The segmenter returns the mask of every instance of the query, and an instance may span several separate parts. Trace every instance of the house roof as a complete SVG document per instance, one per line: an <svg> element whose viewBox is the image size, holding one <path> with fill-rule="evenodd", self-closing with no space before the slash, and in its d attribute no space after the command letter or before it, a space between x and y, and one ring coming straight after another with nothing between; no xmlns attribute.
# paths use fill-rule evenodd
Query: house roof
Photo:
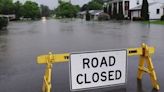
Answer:
<svg viewBox="0 0 164 92"><path fill-rule="evenodd" d="M91 10L88 12L92 15L98 15L104 11L102 10Z"/></svg>
<svg viewBox="0 0 164 92"><path fill-rule="evenodd" d="M138 5L140 6L137 6L133 8L129 9L132 10L141 10L142 6L143 5ZM159 3L157 2L156 2L149 3L149 6Z"/></svg>

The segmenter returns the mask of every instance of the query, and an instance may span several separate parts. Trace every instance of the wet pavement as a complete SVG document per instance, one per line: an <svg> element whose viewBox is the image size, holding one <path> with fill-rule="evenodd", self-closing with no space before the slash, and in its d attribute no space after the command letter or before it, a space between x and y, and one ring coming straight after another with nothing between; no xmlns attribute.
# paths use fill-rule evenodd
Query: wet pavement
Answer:
<svg viewBox="0 0 164 92"><path fill-rule="evenodd" d="M81 20L57 20L51 19L45 22L40 21L16 22L10 22L7 30L0 31L0 92L41 92L43 78L45 67L45 65L40 65L36 64L36 57L41 54L47 54L50 50L54 53L75 52L87 51L102 50L119 49L133 47L139 47L142 42L144 42L152 46L156 46L156 51L153 57L153 61L157 75L160 86L160 92L164 92L164 71L163 73L164 59L164 26L162 25L156 25L152 24L150 25L138 22L124 21L116 21L100 22L92 21L88 22ZM124 86L103 88L99 89L95 89L83 91L84 92L157 92L154 90L152 90L152 86L148 74L144 74L142 82L136 80L138 63L138 55L133 57L128 57L128 80L127 85ZM52 92L70 92L69 77L69 67L68 63L60 63L53 66Z"/></svg>

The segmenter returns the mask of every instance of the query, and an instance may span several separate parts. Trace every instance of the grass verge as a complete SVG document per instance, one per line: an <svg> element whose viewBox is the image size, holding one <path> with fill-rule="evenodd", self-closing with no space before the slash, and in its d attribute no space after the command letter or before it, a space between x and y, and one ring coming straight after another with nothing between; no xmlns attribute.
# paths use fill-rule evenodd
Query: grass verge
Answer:
<svg viewBox="0 0 164 92"><path fill-rule="evenodd" d="M150 21L151 24L157 24L164 25L164 21L158 20L154 20L156 21ZM144 23L148 24L150 22L148 21L144 21Z"/></svg>

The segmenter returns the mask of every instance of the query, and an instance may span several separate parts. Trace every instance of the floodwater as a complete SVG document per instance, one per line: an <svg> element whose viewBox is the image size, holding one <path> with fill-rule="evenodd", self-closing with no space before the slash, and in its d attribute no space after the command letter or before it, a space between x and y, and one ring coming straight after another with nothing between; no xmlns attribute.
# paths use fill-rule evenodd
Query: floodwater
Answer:
<svg viewBox="0 0 164 92"><path fill-rule="evenodd" d="M76 52L104 50L119 49L133 47L139 47L142 42L144 42L152 46L156 46L156 51L152 58L153 58L153 61L157 75L158 81L160 84L160 92L164 92L164 74L163 70L164 62L164 25L156 25L152 24L150 25L138 22L124 21L118 21L98 22L94 21L86 22L87 21L72 19L74 20L58 20L50 19L45 22L39 21L13 22L10 22L7 30L0 31L0 92L41 92L44 72L45 70L45 65L40 65L36 64L36 57L42 54L46 54L50 51L54 53ZM136 80L137 73L138 55L133 57L128 57L128 69L127 84L123 86L111 87L107 87L98 89L86 90L83 92L156 92L152 87L148 73L144 75L142 82ZM60 63L53 66L52 92L70 92L69 73L69 63Z"/></svg>

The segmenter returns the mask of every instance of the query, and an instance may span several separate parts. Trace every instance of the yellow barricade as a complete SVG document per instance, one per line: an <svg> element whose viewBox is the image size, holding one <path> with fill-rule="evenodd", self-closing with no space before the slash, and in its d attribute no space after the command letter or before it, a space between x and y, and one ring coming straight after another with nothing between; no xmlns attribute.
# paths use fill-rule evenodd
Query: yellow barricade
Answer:
<svg viewBox="0 0 164 92"><path fill-rule="evenodd" d="M149 74L150 76L151 81L153 88L156 88L154 89L159 90L159 85L157 81L156 72L155 72L151 57L151 54L154 54L155 50L155 48L153 47L148 47L148 45L147 45L143 43L142 43L141 47L137 48L131 48L127 49L127 52L128 56L134 56L138 55L140 56L139 58L138 73L137 78L141 80L142 78L142 76L144 72ZM59 54L52 54L50 51L49 55L41 55L37 57L37 63L40 64L47 64L47 66L45 72L43 84L43 89L42 87L43 92L51 92L51 85L52 69L52 64L55 63L69 62L70 55L69 53ZM144 66L144 64L145 62L147 67Z"/></svg>

